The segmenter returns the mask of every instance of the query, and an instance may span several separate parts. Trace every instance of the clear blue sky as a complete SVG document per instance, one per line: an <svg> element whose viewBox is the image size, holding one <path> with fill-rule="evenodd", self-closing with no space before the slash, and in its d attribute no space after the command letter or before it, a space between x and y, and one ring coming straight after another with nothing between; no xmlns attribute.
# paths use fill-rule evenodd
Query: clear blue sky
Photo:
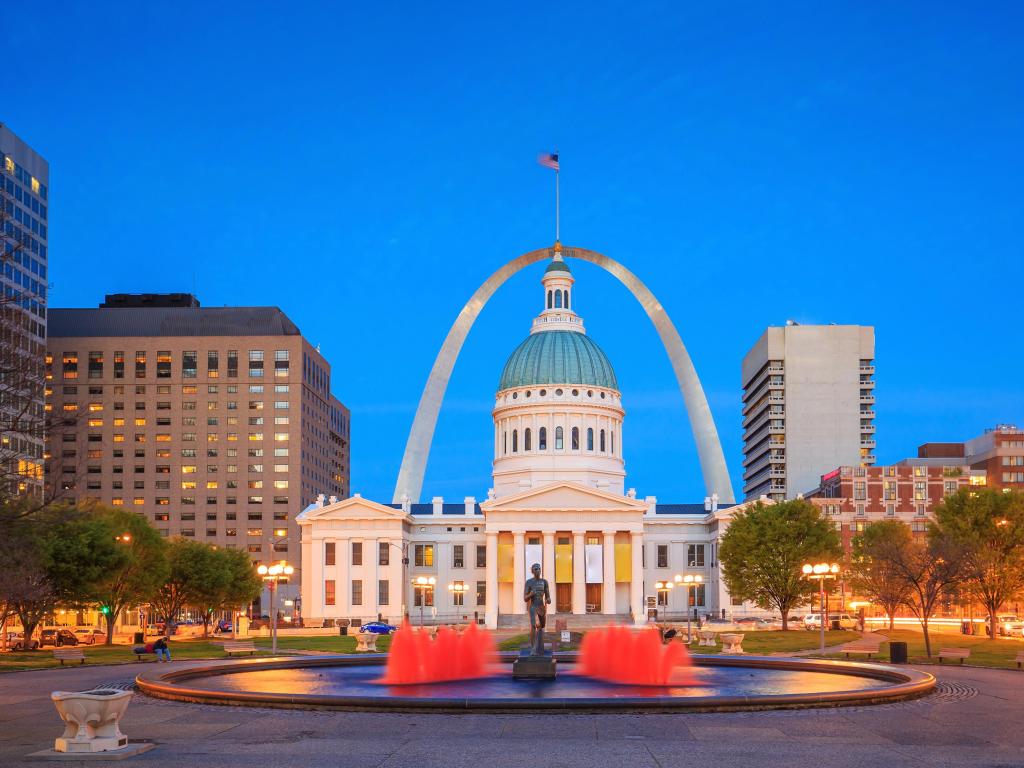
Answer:
<svg viewBox="0 0 1024 768"><path fill-rule="evenodd" d="M195 291L205 305L279 305L334 364L333 386L353 413L353 490L389 501L417 398L448 325L475 287L505 260L552 241L551 175L534 163L537 151L562 150L563 241L608 253L642 277L672 314L703 380L739 493L741 489L740 358L766 326L787 320L876 325L879 460L910 456L921 441L966 439L999 421L1024 422L1024 337L1021 332L1024 98L1023 12L1017 3L802 3L612 4L413 4L342 4L224 3L22 3L6 6L0 31L4 64L2 118L51 163L50 270L53 306L95 306L105 292ZM665 501L699 501L704 494L693 442L670 367L645 316L615 279L588 265L576 266L578 310L616 366L625 398L628 484ZM501 367L539 308L539 268L514 278L487 308L462 353L439 424L423 496L483 496L489 484L492 431L489 412Z"/></svg>

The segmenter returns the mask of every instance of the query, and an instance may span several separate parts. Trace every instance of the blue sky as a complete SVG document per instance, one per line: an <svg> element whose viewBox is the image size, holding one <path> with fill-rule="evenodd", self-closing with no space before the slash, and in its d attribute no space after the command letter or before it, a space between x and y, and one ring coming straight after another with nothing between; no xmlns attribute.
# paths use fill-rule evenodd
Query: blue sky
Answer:
<svg viewBox="0 0 1024 768"><path fill-rule="evenodd" d="M333 389L353 410L352 490L389 501L416 402L437 349L460 307L482 281L507 259L552 241L552 178L534 156L557 146L562 154L563 242L605 252L639 274L669 310L702 377L738 492L741 488L740 358L768 324L798 321L872 324L876 327L878 456L883 463L911 455L922 441L965 439L1000 421L1024 422L1024 338L1021 334L1024 95L1023 12L1018 4L899 3L515 4L493 9L487 4L34 3L5 8L0 36L5 62L3 119L51 163L50 268L52 306L94 306L106 292L195 291L205 306L278 304L333 363ZM575 267L577 308L615 365L625 397L627 484L666 501L700 500L705 493L682 401L654 330L622 286L586 263ZM492 431L489 412L501 367L539 309L539 267L513 278L484 311L460 358L439 424L422 497L484 495L489 484Z"/></svg>

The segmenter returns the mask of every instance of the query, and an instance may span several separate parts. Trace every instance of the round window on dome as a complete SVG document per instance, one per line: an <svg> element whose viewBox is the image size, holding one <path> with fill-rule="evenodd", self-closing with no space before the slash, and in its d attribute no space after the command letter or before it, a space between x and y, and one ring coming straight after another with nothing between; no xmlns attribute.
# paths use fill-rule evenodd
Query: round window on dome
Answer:
<svg viewBox="0 0 1024 768"><path fill-rule="evenodd" d="M531 391L527 390L525 393L525 397L528 398L531 396Z"/></svg>
<svg viewBox="0 0 1024 768"><path fill-rule="evenodd" d="M572 394L574 397L579 395L579 390L577 389L573 389L572 392Z"/></svg>
<svg viewBox="0 0 1024 768"><path fill-rule="evenodd" d="M559 388L555 390L555 395L558 396L562 396L563 394L563 390Z"/></svg>
<svg viewBox="0 0 1024 768"><path fill-rule="evenodd" d="M606 396L604 392L601 392L600 395L601 399L605 399Z"/></svg>
<svg viewBox="0 0 1024 768"><path fill-rule="evenodd" d="M546 396L547 392L546 389L542 389L539 391L539 395L542 397Z"/></svg>
<svg viewBox="0 0 1024 768"><path fill-rule="evenodd" d="M593 392L592 390L588 390L587 395L589 397L593 397Z"/></svg>
<svg viewBox="0 0 1024 768"><path fill-rule="evenodd" d="M517 399L518 395L518 393L514 392L512 394L512 398L513 400Z"/></svg>

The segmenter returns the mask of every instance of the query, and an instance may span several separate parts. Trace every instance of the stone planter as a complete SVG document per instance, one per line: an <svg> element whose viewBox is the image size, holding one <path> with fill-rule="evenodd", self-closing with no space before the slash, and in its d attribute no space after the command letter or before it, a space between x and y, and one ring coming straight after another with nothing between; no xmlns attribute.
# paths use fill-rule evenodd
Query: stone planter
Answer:
<svg viewBox="0 0 1024 768"><path fill-rule="evenodd" d="M51 693L51 698L65 725L65 732L55 740L54 751L69 753L96 753L122 749L128 745L128 739L119 729L119 721L126 710L132 695L130 691L114 689L96 689L82 692L67 692L59 691Z"/></svg>

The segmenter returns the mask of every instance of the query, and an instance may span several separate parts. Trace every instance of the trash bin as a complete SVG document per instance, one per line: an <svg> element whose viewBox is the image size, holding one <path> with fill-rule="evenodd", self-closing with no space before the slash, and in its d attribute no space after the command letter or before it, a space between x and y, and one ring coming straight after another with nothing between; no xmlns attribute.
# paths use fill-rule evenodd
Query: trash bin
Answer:
<svg viewBox="0 0 1024 768"><path fill-rule="evenodd" d="M892 641L889 643L890 649L890 662L894 664L905 664L908 660L908 646L906 642L898 641Z"/></svg>
<svg viewBox="0 0 1024 768"><path fill-rule="evenodd" d="M965 620L961 622L961 634L968 635L972 634L972 629L970 620Z"/></svg>
<svg viewBox="0 0 1024 768"><path fill-rule="evenodd" d="M144 643L144 633L140 631L134 633L133 640L134 644L140 644Z"/></svg>
<svg viewBox="0 0 1024 768"><path fill-rule="evenodd" d="M833 619L831 622L831 630L837 631L842 629L840 619Z"/></svg>

